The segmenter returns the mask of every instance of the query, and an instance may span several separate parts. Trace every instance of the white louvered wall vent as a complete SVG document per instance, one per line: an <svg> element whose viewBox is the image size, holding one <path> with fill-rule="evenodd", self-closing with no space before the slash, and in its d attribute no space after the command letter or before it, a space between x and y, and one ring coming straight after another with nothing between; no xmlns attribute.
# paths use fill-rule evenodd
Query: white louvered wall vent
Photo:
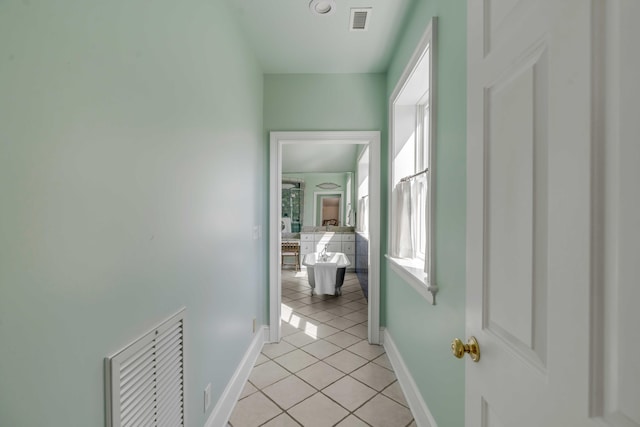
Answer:
<svg viewBox="0 0 640 427"><path fill-rule="evenodd" d="M368 30L369 22L370 20L371 8L352 8L350 14L350 31L364 31Z"/></svg>
<svg viewBox="0 0 640 427"><path fill-rule="evenodd" d="M184 408L184 319L185 309L182 310L113 356L105 359L105 377L107 408L107 427L169 426L173 427L185 425Z"/></svg>

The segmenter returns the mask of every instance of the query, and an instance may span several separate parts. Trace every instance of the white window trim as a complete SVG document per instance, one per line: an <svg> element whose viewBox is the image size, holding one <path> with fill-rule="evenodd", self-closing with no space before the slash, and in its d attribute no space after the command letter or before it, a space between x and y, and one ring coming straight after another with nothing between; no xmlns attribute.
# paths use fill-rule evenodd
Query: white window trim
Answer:
<svg viewBox="0 0 640 427"><path fill-rule="evenodd" d="M412 55L389 99L389 173L388 177L389 187L389 195L393 194L394 160L394 108L395 104L427 47L430 49L430 80L429 85L430 127L429 162L428 166L429 172L429 205L428 238L427 245L429 249L429 255L428 270L426 274L420 269L407 265L407 260L395 258L389 254L385 255L391 268L397 273L421 295L434 306L436 302L436 296L438 289L435 279L434 253L435 249L433 208L435 204L435 184L436 170L435 160L436 124L436 83L437 39L437 18L433 17L430 22ZM390 221L388 229L388 242L392 242L392 225L393 218L392 203L388 203L388 217Z"/></svg>
<svg viewBox="0 0 640 427"><path fill-rule="evenodd" d="M369 231L368 226L363 229L359 227L363 224L363 219L364 213L369 214L366 212L360 212L360 201L365 197L369 197L369 189L367 186L367 194L365 195L360 194L360 186L361 180L360 171L362 162L366 159L366 179L369 180L370 158L369 152L370 148L366 147L358 156L356 164L355 189L356 196L355 207L356 212L355 231L368 238ZM369 221L364 221L367 225Z"/></svg>
<svg viewBox="0 0 640 427"><path fill-rule="evenodd" d="M423 297L430 302L435 299L435 295L430 294L428 282L426 275L422 267L411 266L411 260L391 257L389 254L385 255L385 256L391 269L410 285Z"/></svg>

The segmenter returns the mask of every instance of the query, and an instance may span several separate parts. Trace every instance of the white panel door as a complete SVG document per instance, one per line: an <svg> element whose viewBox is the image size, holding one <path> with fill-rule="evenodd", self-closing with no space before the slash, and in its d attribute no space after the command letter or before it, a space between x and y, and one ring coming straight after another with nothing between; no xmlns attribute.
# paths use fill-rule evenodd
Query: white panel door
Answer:
<svg viewBox="0 0 640 427"><path fill-rule="evenodd" d="M635 24L640 18L640 2L633 0L468 0L467 335L477 337L482 355L478 364L466 357L466 426L580 427L585 426L640 427L640 346L638 338L640 290L640 166L639 83L640 32Z"/></svg>

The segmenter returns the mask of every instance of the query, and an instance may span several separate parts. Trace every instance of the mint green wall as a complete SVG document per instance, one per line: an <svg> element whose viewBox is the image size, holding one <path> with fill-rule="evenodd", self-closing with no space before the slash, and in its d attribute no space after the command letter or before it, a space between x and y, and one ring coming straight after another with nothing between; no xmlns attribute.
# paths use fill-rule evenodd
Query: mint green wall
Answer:
<svg viewBox="0 0 640 427"><path fill-rule="evenodd" d="M387 148L387 74L376 74L266 74L264 80L264 125L266 141L269 141L269 131L352 131L365 130L381 132L381 151L384 159ZM384 207L386 204L386 167L381 169L381 199ZM381 224L386 222L386 209L381 209ZM385 316L385 306L381 305L381 318L383 323ZM386 233L381 234L381 244L385 247ZM381 258L381 270L386 267Z"/></svg>
<svg viewBox="0 0 640 427"><path fill-rule="evenodd" d="M436 281L440 288L436 306L431 306L388 267L386 274L385 302L387 311L386 327L396 343L439 427L464 426L464 362L456 359L450 353L450 341L456 337L464 337L465 302L466 140L466 2L461 0L416 0L388 72L388 96L392 91L432 16L439 18L437 81L437 138L436 155L437 171L435 219L436 251L435 255Z"/></svg>
<svg viewBox="0 0 640 427"><path fill-rule="evenodd" d="M0 426L104 427L103 360L184 306L187 310L187 413L189 426L203 426L209 414L202 411L202 394L206 384L212 382L212 403L217 401L253 338L252 319L265 322L266 244L252 239L252 226L266 224L267 149L263 137L263 77L255 59L243 42L225 2L206 0L109 0L71 0L39 1L2 0L0 10Z"/></svg>
<svg viewBox="0 0 640 427"><path fill-rule="evenodd" d="M270 131L373 130L386 130L386 110L385 106L386 74L266 74L264 81L264 124L267 136Z"/></svg>
<svg viewBox="0 0 640 427"><path fill-rule="evenodd" d="M283 178L290 178L301 179L305 181L304 196L303 226L314 226L314 192L323 191L342 192L344 205L343 210L343 218L346 214L347 178L347 173L288 173L283 175ZM333 190L326 190L316 187L316 185L328 182L340 185L340 187Z"/></svg>

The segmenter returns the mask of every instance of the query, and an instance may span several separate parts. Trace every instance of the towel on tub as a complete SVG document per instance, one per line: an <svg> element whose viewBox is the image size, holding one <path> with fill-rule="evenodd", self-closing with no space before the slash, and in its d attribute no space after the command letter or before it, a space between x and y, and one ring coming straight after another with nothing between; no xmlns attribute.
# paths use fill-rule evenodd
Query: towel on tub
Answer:
<svg viewBox="0 0 640 427"><path fill-rule="evenodd" d="M316 262L314 267L315 285L315 292L317 295L328 294L333 295L335 292L337 266L337 262Z"/></svg>

